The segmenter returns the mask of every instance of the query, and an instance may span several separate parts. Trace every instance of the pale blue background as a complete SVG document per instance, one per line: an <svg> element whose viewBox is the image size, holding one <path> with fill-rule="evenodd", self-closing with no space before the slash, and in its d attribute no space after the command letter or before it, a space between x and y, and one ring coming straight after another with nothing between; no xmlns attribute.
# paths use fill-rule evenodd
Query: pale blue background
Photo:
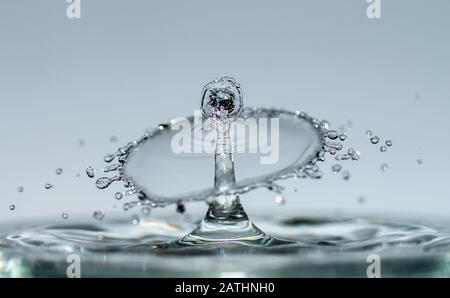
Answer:
<svg viewBox="0 0 450 298"><path fill-rule="evenodd" d="M288 208L274 207L272 200L260 204L257 198L271 196L263 190L244 200L251 213L262 207L299 214L306 210L322 210L361 213L446 215L450 213L448 139L447 121L450 115L450 16L450 2L446 0L382 0L382 18L374 21L366 17L366 0L252 1L154 1L82 0L82 19L70 20L66 16L67 3L63 0L0 0L0 98L1 174L0 221L25 220L37 217L59 220L61 212L68 212L72 219L77 215L89 217L94 209L105 209L108 217L119 203L113 199L114 190L99 191L83 173L84 167L91 164L101 167L103 154L113 150L119 145L108 142L111 135L118 135L120 145L140 135L144 129L175 116L190 114L199 105L199 94L204 83L222 74L234 76L242 83L246 105L274 106L305 111L320 118L327 118L336 127L350 119L355 123L348 133L351 141L362 153L361 162L343 164L353 175L347 182L330 172L331 163L323 166L325 177L320 181L288 182ZM370 127L384 140L390 137L394 144L385 154L369 143L364 134ZM390 170L384 173L379 170L383 162L389 162ZM86 147L81 150L76 142L80 138L86 139ZM54 183L54 190L44 190L45 182ZM366 196L366 205L356 202L359 195ZM54 174L56 167L64 167L61 177ZM19 194L15 188L23 184L25 191ZM424 158L423 166L416 163L417 158ZM9 204L16 204L16 210L10 211ZM292 188L299 185L298 194Z"/></svg>

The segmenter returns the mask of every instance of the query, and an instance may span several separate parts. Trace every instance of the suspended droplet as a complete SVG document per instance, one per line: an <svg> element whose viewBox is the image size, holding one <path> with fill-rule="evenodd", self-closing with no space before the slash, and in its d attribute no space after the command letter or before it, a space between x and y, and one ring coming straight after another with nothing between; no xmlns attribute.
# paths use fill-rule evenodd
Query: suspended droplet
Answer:
<svg viewBox="0 0 450 298"><path fill-rule="evenodd" d="M359 196L357 200L360 205L361 203L361 205L365 203L366 201L365 197L363 196Z"/></svg>
<svg viewBox="0 0 450 298"><path fill-rule="evenodd" d="M111 138L109 139L111 143L116 143L118 140L117 136L113 135L109 137Z"/></svg>
<svg viewBox="0 0 450 298"><path fill-rule="evenodd" d="M78 139L78 144L80 148L84 148L86 145L86 143L84 139Z"/></svg>
<svg viewBox="0 0 450 298"><path fill-rule="evenodd" d="M110 153L111 154L106 154L104 157L104 161L108 163L112 161L113 159L114 161L115 155Z"/></svg>
<svg viewBox="0 0 450 298"><path fill-rule="evenodd" d="M10 211L15 210L15 204L14 206L13 204L9 206L9 209L12 210Z"/></svg>
<svg viewBox="0 0 450 298"><path fill-rule="evenodd" d="M367 138L371 138L373 134L372 130L366 130L366 133L365 134Z"/></svg>
<svg viewBox="0 0 450 298"><path fill-rule="evenodd" d="M341 171L342 167L340 164L334 164L331 168L334 173L339 173Z"/></svg>
<svg viewBox="0 0 450 298"><path fill-rule="evenodd" d="M370 141L372 144L377 144L379 141L379 137L377 136L375 136L371 138Z"/></svg>
<svg viewBox="0 0 450 298"><path fill-rule="evenodd" d="M383 163L381 166L381 170L384 172L388 170L389 169L389 165L387 163Z"/></svg>
<svg viewBox="0 0 450 298"><path fill-rule="evenodd" d="M89 178L94 178L95 174L95 170L92 166L88 166L86 169L86 173Z"/></svg>
<svg viewBox="0 0 450 298"><path fill-rule="evenodd" d="M417 158L417 162L419 165L423 164L423 160L419 158L418 160Z"/></svg>
<svg viewBox="0 0 450 298"><path fill-rule="evenodd" d="M328 130L330 127L330 123L328 121L325 120L321 121L320 126L320 127L326 130Z"/></svg>
<svg viewBox="0 0 450 298"><path fill-rule="evenodd" d="M104 211L102 210L96 210L98 211L94 211L93 216L93 218L100 221L104 219L105 215Z"/></svg>
<svg viewBox="0 0 450 298"><path fill-rule="evenodd" d="M347 139L347 135L343 134L341 134L340 133L339 138L341 141L346 141Z"/></svg>
<svg viewBox="0 0 450 298"><path fill-rule="evenodd" d="M381 152L386 152L387 148L386 146L381 146L380 149Z"/></svg>
<svg viewBox="0 0 450 298"><path fill-rule="evenodd" d="M350 175L349 171L343 171L342 174L342 178L347 181L348 180L350 179Z"/></svg>
<svg viewBox="0 0 450 298"><path fill-rule="evenodd" d="M131 217L131 221L133 225L138 225L140 223L140 219L138 215L134 215Z"/></svg>
<svg viewBox="0 0 450 298"><path fill-rule="evenodd" d="M46 190L51 189L53 188L53 185L49 183L46 183L44 187L46 188L44 189L48 189Z"/></svg>
<svg viewBox="0 0 450 298"><path fill-rule="evenodd" d="M100 189L103 189L107 187L111 184L112 180L110 178L106 177L102 177L98 179L97 179L96 183L96 187Z"/></svg>
<svg viewBox="0 0 450 298"><path fill-rule="evenodd" d="M275 202L280 205L285 205L286 203L286 198L284 196L278 195L275 198Z"/></svg>
<svg viewBox="0 0 450 298"><path fill-rule="evenodd" d="M335 130L331 130L327 132L327 136L328 138L333 140L338 138L339 134L339 132Z"/></svg>
<svg viewBox="0 0 450 298"><path fill-rule="evenodd" d="M63 219L68 219L68 214L66 213L62 213L61 216Z"/></svg>
<svg viewBox="0 0 450 298"><path fill-rule="evenodd" d="M57 168L55 171L56 175L61 175L63 173L63 169L61 168Z"/></svg>
<svg viewBox="0 0 450 298"><path fill-rule="evenodd" d="M17 189L18 192L21 193L24 191L24 187L23 186L19 186Z"/></svg>
<svg viewBox="0 0 450 298"><path fill-rule="evenodd" d="M123 194L121 192L117 192L115 193L115 197L117 200L121 200L123 198Z"/></svg>
<svg viewBox="0 0 450 298"><path fill-rule="evenodd" d="M390 140L386 140L385 144L388 146L392 146L392 141Z"/></svg>

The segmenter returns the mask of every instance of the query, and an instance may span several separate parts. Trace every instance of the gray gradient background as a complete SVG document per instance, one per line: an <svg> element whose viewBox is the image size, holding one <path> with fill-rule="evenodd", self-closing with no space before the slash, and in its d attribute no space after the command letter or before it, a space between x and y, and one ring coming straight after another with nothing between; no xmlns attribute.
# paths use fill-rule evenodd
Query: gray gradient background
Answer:
<svg viewBox="0 0 450 298"><path fill-rule="evenodd" d="M63 0L0 0L0 96L1 174L0 222L44 218L61 221L60 212L69 212L71 220L76 216L90 216L95 209L105 209L107 215L124 213L114 209L113 189L100 192L86 176L76 177L89 164L101 166L103 154L140 135L146 127L153 126L172 117L189 114L199 105L199 94L204 83L220 75L234 75L242 84L247 105L274 106L305 111L317 117L328 119L336 127L350 119L355 123L348 131L350 142L362 152L361 162L344 164L353 176L346 182L330 171L330 162L323 166L325 176L321 181L287 182L288 209L275 206L272 200L257 200L271 195L262 190L242 199L251 213L261 209L300 214L305 210L322 210L358 213L448 215L450 210L448 140L447 120L450 114L450 0L382 0L382 19L372 21L366 17L366 0L252 1L152 1L82 0L82 19L70 20L66 16L67 3ZM383 140L392 139L394 145L384 154L363 135L369 127ZM364 195L368 201L363 206L357 203L358 195ZM381 173L380 164L389 162L390 171ZM80 138L86 139L86 148L80 149L76 141ZM118 145L108 142L111 135L119 136ZM54 190L44 190L45 182L54 183ZM63 175L55 176L56 167L64 167ZM15 190L20 184L26 189L22 194ZM424 158L423 166L416 163L417 158ZM16 210L10 211L9 204L16 204ZM300 185L297 194L291 190Z"/></svg>

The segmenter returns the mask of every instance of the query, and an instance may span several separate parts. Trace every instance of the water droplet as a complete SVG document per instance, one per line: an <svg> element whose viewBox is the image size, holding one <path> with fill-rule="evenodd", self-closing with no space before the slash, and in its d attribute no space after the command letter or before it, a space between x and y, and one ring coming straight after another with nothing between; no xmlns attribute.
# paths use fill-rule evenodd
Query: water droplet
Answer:
<svg viewBox="0 0 450 298"><path fill-rule="evenodd" d="M350 179L350 175L349 171L343 171L342 174L342 178L347 181L348 180Z"/></svg>
<svg viewBox="0 0 450 298"><path fill-rule="evenodd" d="M327 132L327 136L328 138L333 140L338 138L339 134L339 132L334 130L331 130Z"/></svg>
<svg viewBox="0 0 450 298"><path fill-rule="evenodd" d="M346 141L347 139L347 135L343 134L341 134L340 133L339 138L341 141Z"/></svg>
<svg viewBox="0 0 450 298"><path fill-rule="evenodd" d="M365 204L366 200L364 196L359 196L357 200L360 205Z"/></svg>
<svg viewBox="0 0 450 298"><path fill-rule="evenodd" d="M68 219L68 214L66 213L62 213L61 216L63 219Z"/></svg>
<svg viewBox="0 0 450 298"><path fill-rule="evenodd" d="M340 164L334 164L331 168L334 173L339 173L341 171L342 167Z"/></svg>
<svg viewBox="0 0 450 298"><path fill-rule="evenodd" d="M123 198L123 194L121 192L117 192L115 193L115 197L117 200L121 200Z"/></svg>
<svg viewBox="0 0 450 298"><path fill-rule="evenodd" d="M78 178L81 176L80 173L77 173L76 176Z"/></svg>
<svg viewBox="0 0 450 298"><path fill-rule="evenodd" d="M379 137L377 136L373 136L375 137L370 138L370 142L373 144L377 144L379 141Z"/></svg>
<svg viewBox="0 0 450 298"><path fill-rule="evenodd" d="M88 166L86 169L86 173L89 178L94 178L95 174L95 170L92 166Z"/></svg>
<svg viewBox="0 0 450 298"><path fill-rule="evenodd" d="M366 130L366 133L365 134L367 138L371 138L373 134L372 130Z"/></svg>
<svg viewBox="0 0 450 298"><path fill-rule="evenodd" d="M112 161L113 159L114 161L115 155L110 153L111 154L106 154L104 157L104 161L108 163Z"/></svg>
<svg viewBox="0 0 450 298"><path fill-rule="evenodd" d="M100 189L103 189L107 187L111 184L112 180L110 178L106 177L102 177L98 179L97 179L96 183L96 187Z"/></svg>
<svg viewBox="0 0 450 298"><path fill-rule="evenodd" d="M15 210L15 204L14 206L13 204L9 206L9 209L12 210L10 211Z"/></svg>
<svg viewBox="0 0 450 298"><path fill-rule="evenodd" d="M24 187L23 186L19 186L17 189L18 192L21 193L24 191Z"/></svg>
<svg viewBox="0 0 450 298"><path fill-rule="evenodd" d="M111 138L109 139L111 143L116 143L118 140L117 136L113 135L109 137Z"/></svg>
<svg viewBox="0 0 450 298"><path fill-rule="evenodd" d="M330 127L330 123L328 121L324 120L323 121L322 120L320 124L321 128L322 128L326 130L328 130Z"/></svg>
<svg viewBox="0 0 450 298"><path fill-rule="evenodd" d="M104 211L102 210L96 210L98 211L94 211L93 216L94 219L101 221L104 219L105 215Z"/></svg>
<svg viewBox="0 0 450 298"><path fill-rule="evenodd" d="M423 164L423 160L419 158L418 160L417 158L417 162L419 165Z"/></svg>
<svg viewBox="0 0 450 298"><path fill-rule="evenodd" d="M294 192L298 192L298 188L294 188Z"/></svg>
<svg viewBox="0 0 450 298"><path fill-rule="evenodd" d="M46 188L44 189L48 189L46 190L51 189L53 188L53 185L49 183L46 183L44 187Z"/></svg>
<svg viewBox="0 0 450 298"><path fill-rule="evenodd" d="M141 213L144 215L149 215L151 212L151 208L147 207L143 207L141 210Z"/></svg>
<svg viewBox="0 0 450 298"><path fill-rule="evenodd" d="M140 219L138 215L134 215L131 217L131 221L133 225L138 225L140 221Z"/></svg>
<svg viewBox="0 0 450 298"><path fill-rule="evenodd" d="M386 146L381 146L380 149L381 152L386 152L387 148Z"/></svg>
<svg viewBox="0 0 450 298"><path fill-rule="evenodd" d="M86 145L86 141L83 139L78 139L78 144L80 148L84 148Z"/></svg>
<svg viewBox="0 0 450 298"><path fill-rule="evenodd" d="M384 172L388 170L389 169L389 165L387 163L383 163L381 166L381 170Z"/></svg>
<svg viewBox="0 0 450 298"><path fill-rule="evenodd" d="M388 146L392 146L392 141L390 140L386 140L385 144Z"/></svg>
<svg viewBox="0 0 450 298"><path fill-rule="evenodd" d="M280 205L285 205L286 203L286 198L284 196L278 195L275 198L275 202Z"/></svg>
<svg viewBox="0 0 450 298"><path fill-rule="evenodd" d="M63 169L61 168L57 168L55 171L56 175L61 175L63 173Z"/></svg>

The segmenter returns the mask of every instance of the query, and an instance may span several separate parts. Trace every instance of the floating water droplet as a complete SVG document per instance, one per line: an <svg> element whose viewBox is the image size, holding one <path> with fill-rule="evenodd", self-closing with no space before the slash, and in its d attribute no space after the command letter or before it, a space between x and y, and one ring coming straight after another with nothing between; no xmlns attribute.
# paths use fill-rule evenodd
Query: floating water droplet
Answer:
<svg viewBox="0 0 450 298"><path fill-rule="evenodd" d="M372 130L366 130L366 133L365 134L367 138L371 138L373 134Z"/></svg>
<svg viewBox="0 0 450 298"><path fill-rule="evenodd" d="M18 192L21 193L24 191L24 187L23 186L19 186L17 189Z"/></svg>
<svg viewBox="0 0 450 298"><path fill-rule="evenodd" d="M46 188L44 189L48 189L46 190L51 189L53 188L53 185L49 183L46 183L44 187Z"/></svg>
<svg viewBox="0 0 450 298"><path fill-rule="evenodd" d="M385 144L388 146L392 146L392 141L390 140L386 140Z"/></svg>
<svg viewBox="0 0 450 298"><path fill-rule="evenodd" d="M275 198L275 202L280 205L285 205L286 203L286 198L284 196L278 195Z"/></svg>
<svg viewBox="0 0 450 298"><path fill-rule="evenodd" d="M83 139L78 139L78 144L80 148L84 148L86 145L86 141Z"/></svg>
<svg viewBox="0 0 450 298"><path fill-rule="evenodd" d="M109 153L111 154L106 154L104 157L104 161L108 163L112 161L113 159L114 161L115 155L116 154L113 154Z"/></svg>
<svg viewBox="0 0 450 298"><path fill-rule="evenodd" d="M138 225L140 223L140 219L138 215L134 215L131 217L131 221L133 225Z"/></svg>
<svg viewBox="0 0 450 298"><path fill-rule="evenodd" d="M110 178L106 177L102 177L98 179L97 179L96 183L96 187L100 189L103 189L107 187L111 184L112 180Z"/></svg>
<svg viewBox="0 0 450 298"><path fill-rule="evenodd" d="M340 164L334 164L331 168L334 173L339 173L341 171L342 167Z"/></svg>
<svg viewBox="0 0 450 298"><path fill-rule="evenodd" d="M149 215L151 213L151 209L148 207L144 207L141 209L141 213L144 215Z"/></svg>
<svg viewBox="0 0 450 298"><path fill-rule="evenodd" d="M116 143L118 140L117 136L113 135L109 137L111 138L109 139L111 143Z"/></svg>
<svg viewBox="0 0 450 298"><path fill-rule="evenodd" d="M370 138L370 142L373 144L377 144L379 141L379 137L377 136L373 136L375 137Z"/></svg>
<svg viewBox="0 0 450 298"><path fill-rule="evenodd" d="M63 219L68 219L68 214L66 213L62 213L61 216Z"/></svg>
<svg viewBox="0 0 450 298"><path fill-rule="evenodd" d="M320 127L326 130L328 130L330 127L330 123L328 121L325 120L321 121L320 126Z"/></svg>
<svg viewBox="0 0 450 298"><path fill-rule="evenodd" d="M86 169L86 173L89 178L94 178L95 174L95 170L92 166L88 166Z"/></svg>
<svg viewBox="0 0 450 298"><path fill-rule="evenodd" d="M423 160L419 158L418 160L417 158L417 162L419 165L423 164Z"/></svg>
<svg viewBox="0 0 450 298"><path fill-rule="evenodd" d="M117 200L121 200L123 198L123 194L121 192L117 192L115 193L115 197Z"/></svg>
<svg viewBox="0 0 450 298"><path fill-rule="evenodd" d="M360 205L365 204L366 200L364 196L359 196L357 200Z"/></svg>
<svg viewBox="0 0 450 298"><path fill-rule="evenodd" d="M386 146L381 146L380 149L381 152L386 152L387 148Z"/></svg>
<svg viewBox="0 0 450 298"><path fill-rule="evenodd" d="M343 171L342 174L342 178L347 181L348 180L350 179L350 175L349 171Z"/></svg>
<svg viewBox="0 0 450 298"><path fill-rule="evenodd" d="M56 175L61 175L63 173L63 169L61 168L57 168L55 171Z"/></svg>
<svg viewBox="0 0 450 298"><path fill-rule="evenodd" d="M333 140L338 138L339 136L339 132L335 130L331 130L327 132L327 136L328 138Z"/></svg>
<svg viewBox="0 0 450 298"><path fill-rule="evenodd" d="M9 209L12 210L10 211L15 210L15 204L14 206L13 204L9 206Z"/></svg>
<svg viewBox="0 0 450 298"><path fill-rule="evenodd" d="M384 172L388 170L389 169L389 165L387 163L383 163L381 166L381 170Z"/></svg>
<svg viewBox="0 0 450 298"><path fill-rule="evenodd" d="M343 134L341 134L340 133L339 138L341 141L346 141L347 139L347 135Z"/></svg>
<svg viewBox="0 0 450 298"><path fill-rule="evenodd" d="M76 176L78 178L81 176L80 173L77 173Z"/></svg>
<svg viewBox="0 0 450 298"><path fill-rule="evenodd" d="M93 216L93 218L100 221L104 219L105 215L104 211L102 210L96 210L98 211L94 211Z"/></svg>

